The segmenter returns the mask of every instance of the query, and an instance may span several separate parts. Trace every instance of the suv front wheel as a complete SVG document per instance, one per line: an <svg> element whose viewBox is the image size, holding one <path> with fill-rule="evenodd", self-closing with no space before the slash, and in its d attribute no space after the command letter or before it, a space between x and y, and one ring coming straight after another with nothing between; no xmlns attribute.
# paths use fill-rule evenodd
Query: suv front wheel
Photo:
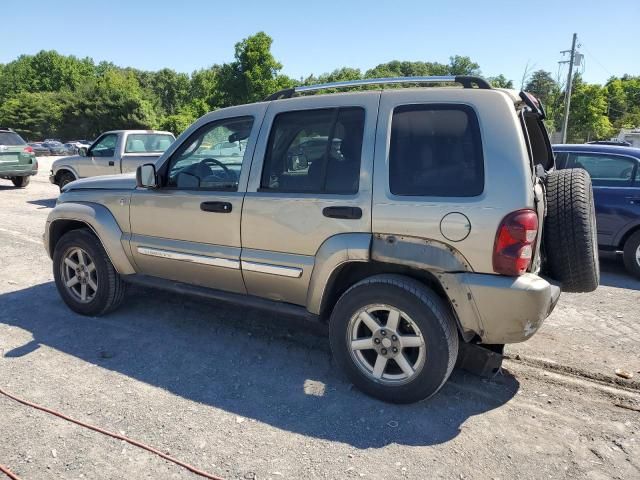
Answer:
<svg viewBox="0 0 640 480"><path fill-rule="evenodd" d="M62 236L55 246L53 257L53 270L56 286L65 303L74 311L82 315L95 316L102 315L118 307L123 299L126 285L122 280L112 264L100 242L94 234L87 229L71 230Z"/></svg>
<svg viewBox="0 0 640 480"><path fill-rule="evenodd" d="M428 398L437 392L450 376L457 357L458 347L458 337L455 323L450 310L441 298L423 284L413 279L399 275L390 274L373 276L354 285L341 296L332 313L330 321L330 339L332 352L337 363L356 386L371 396L393 403L410 403Z"/></svg>

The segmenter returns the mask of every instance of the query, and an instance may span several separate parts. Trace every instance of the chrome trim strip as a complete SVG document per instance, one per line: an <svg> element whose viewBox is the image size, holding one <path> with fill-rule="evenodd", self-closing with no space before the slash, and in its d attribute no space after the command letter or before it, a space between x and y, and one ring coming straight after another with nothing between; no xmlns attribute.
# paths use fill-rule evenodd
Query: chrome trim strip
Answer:
<svg viewBox="0 0 640 480"><path fill-rule="evenodd" d="M379 78L346 81L342 81L305 86L298 86L294 88L294 92L306 92L320 90L330 88L337 88L353 86L373 85L382 84L415 83L429 83L456 82L456 76L416 76L414 77L401 77Z"/></svg>
<svg viewBox="0 0 640 480"><path fill-rule="evenodd" d="M211 257L194 254L189 254L153 248L137 246L137 250L139 254L150 256L175 260L183 261L200 264L225 268L236 269L236 270L240 269L240 261L216 257Z"/></svg>
<svg viewBox="0 0 640 480"><path fill-rule="evenodd" d="M283 266L241 260L241 265L243 270L287 277L296 278L300 278L303 272L302 268Z"/></svg>

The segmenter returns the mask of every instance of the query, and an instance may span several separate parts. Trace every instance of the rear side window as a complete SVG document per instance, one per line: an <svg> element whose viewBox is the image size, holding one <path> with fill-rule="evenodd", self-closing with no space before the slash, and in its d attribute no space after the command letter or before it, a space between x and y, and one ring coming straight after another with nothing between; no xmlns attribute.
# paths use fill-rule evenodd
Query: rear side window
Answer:
<svg viewBox="0 0 640 480"><path fill-rule="evenodd" d="M261 190L281 192L351 194L357 193L359 185L360 169L365 113L364 109L359 107L320 109L279 113L274 119L271 131L261 179Z"/></svg>
<svg viewBox="0 0 640 480"><path fill-rule="evenodd" d="M405 105L394 108L391 130L389 161L389 172L390 190L393 195L408 196L468 197L480 195L484 187L484 165L479 125L476 114L471 107L463 105L423 104L421 105Z"/></svg>
<svg viewBox="0 0 640 480"><path fill-rule="evenodd" d="M17 134L13 132L0 132L0 145L11 146L17 146L24 145L26 142Z"/></svg>
<svg viewBox="0 0 640 480"><path fill-rule="evenodd" d="M590 174L593 184L603 186L627 186L631 184L635 173L637 161L627 157L611 155L590 153L571 153L571 166L574 168L583 168Z"/></svg>
<svg viewBox="0 0 640 480"><path fill-rule="evenodd" d="M128 134L125 146L125 153L162 153L173 143L174 139L171 135L163 134Z"/></svg>

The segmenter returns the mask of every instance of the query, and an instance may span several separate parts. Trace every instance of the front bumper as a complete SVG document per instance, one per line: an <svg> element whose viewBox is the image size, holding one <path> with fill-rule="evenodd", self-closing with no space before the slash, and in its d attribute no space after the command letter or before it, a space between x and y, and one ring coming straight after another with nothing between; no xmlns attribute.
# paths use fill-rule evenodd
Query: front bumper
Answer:
<svg viewBox="0 0 640 480"><path fill-rule="evenodd" d="M466 311L474 311L476 318L459 318L464 330L465 324L475 330L484 344L502 344L522 342L530 338L541 326L544 320L550 315L558 301L561 291L559 287L534 274L527 274L517 277L486 274L463 273L455 275L467 292L467 301L473 303L473 308Z"/></svg>

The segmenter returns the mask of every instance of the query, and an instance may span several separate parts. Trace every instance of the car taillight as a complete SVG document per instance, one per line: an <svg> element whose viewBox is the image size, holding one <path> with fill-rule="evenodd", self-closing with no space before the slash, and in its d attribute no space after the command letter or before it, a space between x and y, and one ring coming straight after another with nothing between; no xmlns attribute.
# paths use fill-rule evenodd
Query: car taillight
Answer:
<svg viewBox="0 0 640 480"><path fill-rule="evenodd" d="M33 153L33 148L30 146L28 146L23 149L23 152L28 153Z"/></svg>
<svg viewBox="0 0 640 480"><path fill-rule="evenodd" d="M530 265L533 253L533 248L538 232L538 218L536 213L532 210L525 209L512 212L503 219L498 229L494 245L493 260L493 268L496 273L513 276L525 274Z"/></svg>

